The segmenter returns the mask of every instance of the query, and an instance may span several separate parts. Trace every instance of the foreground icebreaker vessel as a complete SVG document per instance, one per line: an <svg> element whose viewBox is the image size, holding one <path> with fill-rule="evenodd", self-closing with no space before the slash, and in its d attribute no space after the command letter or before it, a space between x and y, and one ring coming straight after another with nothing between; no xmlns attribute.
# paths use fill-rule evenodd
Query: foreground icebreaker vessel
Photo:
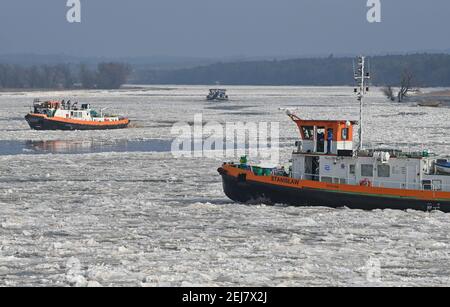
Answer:
<svg viewBox="0 0 450 307"><path fill-rule="evenodd" d="M288 115L296 124L300 131L300 138L292 155L292 163L288 170L281 168L267 168L247 164L246 159L241 159L241 163L225 163L217 170L222 177L225 194L234 201L244 203L284 204L298 206L312 206L345 207L356 209L413 209L426 211L435 210L450 212L450 173L447 168L450 164L447 159L433 156L427 151L419 152L404 152L393 149L363 149L362 140L361 115L359 148L355 149L353 145L354 126L359 122L344 120L304 120L288 111ZM360 87L358 97L361 102L361 113L362 114L362 94L367 90L363 81L368 75L359 73Z"/></svg>
<svg viewBox="0 0 450 307"><path fill-rule="evenodd" d="M71 104L70 102L49 101L42 102L38 100L35 100L33 106L33 111L26 115L25 118L32 129L39 130L101 130L126 128L130 122L127 118L116 116L110 116L99 114L91 108L89 104L82 104L80 108L77 105L77 103Z"/></svg>

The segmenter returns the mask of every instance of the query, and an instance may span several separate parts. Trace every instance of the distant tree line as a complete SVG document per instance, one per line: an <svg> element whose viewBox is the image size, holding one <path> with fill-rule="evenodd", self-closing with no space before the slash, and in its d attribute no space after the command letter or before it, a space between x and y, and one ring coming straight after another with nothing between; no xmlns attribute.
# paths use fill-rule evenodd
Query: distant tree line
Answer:
<svg viewBox="0 0 450 307"><path fill-rule="evenodd" d="M347 57L335 57L331 56L323 58L308 58L287 60L259 61L227 63L221 63L193 68L173 70L144 70L138 71L134 81L143 84L187 84L198 85L219 83L233 85L311 85L324 86L353 85L353 58ZM397 84L406 70L414 75L416 86L450 86L450 54L412 54L410 55L397 55L377 56L369 58L370 69L372 73L372 84L380 86Z"/></svg>
<svg viewBox="0 0 450 307"><path fill-rule="evenodd" d="M89 89L113 89L118 88L130 78L132 82L139 84L169 84L214 85L218 83L232 85L297 85L330 86L353 85L353 58L328 56L323 58L307 58L284 60L271 60L249 61L219 63L188 68L152 69L142 63L133 65L133 75L129 65L118 62L81 64L45 64L33 65L29 63L22 65L12 63L3 64L0 56L0 88L18 88L67 89L78 87ZM405 71L414 76L414 87L450 87L450 54L412 54L410 55L393 55L369 57L370 68L372 75L372 84L380 86L395 86L400 87L399 80L403 79Z"/></svg>
<svg viewBox="0 0 450 307"><path fill-rule="evenodd" d="M99 63L96 71L91 70L86 66L81 64L80 71L80 81L83 87L89 89L97 88L106 89L115 89L120 88L120 86L127 82L127 79L131 72L131 69L129 65L122 64L118 63Z"/></svg>
<svg viewBox="0 0 450 307"><path fill-rule="evenodd" d="M69 89L79 87L90 89L98 88L101 89L117 89L126 82L131 70L128 65L120 63L100 63L95 70L83 64L77 65L65 64L24 66L12 64L0 64L0 88L37 89Z"/></svg>

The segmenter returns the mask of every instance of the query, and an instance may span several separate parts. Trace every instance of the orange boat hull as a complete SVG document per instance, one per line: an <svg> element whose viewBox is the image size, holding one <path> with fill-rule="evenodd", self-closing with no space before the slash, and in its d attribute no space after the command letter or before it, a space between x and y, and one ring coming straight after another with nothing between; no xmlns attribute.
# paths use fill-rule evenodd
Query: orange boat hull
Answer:
<svg viewBox="0 0 450 307"><path fill-rule="evenodd" d="M39 130L99 130L120 129L127 128L130 122L129 119L124 118L118 121L108 121L102 122L88 121L69 119L57 117L48 117L42 114L31 114L26 115L25 118L32 129Z"/></svg>

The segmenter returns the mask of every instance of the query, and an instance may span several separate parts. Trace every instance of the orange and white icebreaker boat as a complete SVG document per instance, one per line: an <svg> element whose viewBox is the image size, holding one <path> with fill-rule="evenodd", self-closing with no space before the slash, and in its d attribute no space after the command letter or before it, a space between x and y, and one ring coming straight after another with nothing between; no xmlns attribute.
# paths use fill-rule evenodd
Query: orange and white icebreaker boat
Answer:
<svg viewBox="0 0 450 307"><path fill-rule="evenodd" d="M445 166L450 167L449 159L436 157L427 151L419 152L404 152L399 150L375 149L363 149L361 122L345 120L304 120L288 111L288 115L296 124L300 131L300 138L296 143L296 148L293 153L291 165L287 168L270 168L247 164L246 156L238 163L225 163L217 170L222 177L224 192L233 201L244 203L284 204L298 206L311 206L344 207L355 209L413 209L426 211L435 210L450 212L450 174ZM360 139L358 148L353 147L354 126L359 123ZM361 87L360 91L367 91L367 87ZM362 102L362 94L357 96Z"/></svg>
<svg viewBox="0 0 450 307"><path fill-rule="evenodd" d="M443 172L439 166L448 160L433 157L427 152L408 153L397 150L353 150L352 146L354 121L326 121L302 120L294 115L290 115L300 129L301 140L297 142L297 147L292 156L292 164L288 169L280 168L267 168L247 164L246 159L242 159L241 163L225 163L218 170L223 180L224 193L232 200L243 203L287 204L297 206L313 206L346 207L356 209L405 209L430 210L437 209L450 213L450 174Z"/></svg>
<svg viewBox="0 0 450 307"><path fill-rule="evenodd" d="M119 129L128 127L130 121L126 118L118 116L112 116L101 114L91 108L89 104L82 104L78 107L78 103L73 103L62 101L48 101L42 102L38 100L35 100L33 106L33 111L26 115L25 118L32 129L39 130L96 130Z"/></svg>

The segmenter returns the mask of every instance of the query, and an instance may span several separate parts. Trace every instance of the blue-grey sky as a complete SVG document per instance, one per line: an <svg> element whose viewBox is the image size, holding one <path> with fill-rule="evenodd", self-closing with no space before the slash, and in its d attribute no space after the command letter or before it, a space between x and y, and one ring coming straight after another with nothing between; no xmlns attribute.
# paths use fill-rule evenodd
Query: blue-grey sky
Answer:
<svg viewBox="0 0 450 307"><path fill-rule="evenodd" d="M70 25L66 20L66 0L0 0L0 54L18 53L63 54L85 56L147 56L156 55L212 57L235 56L289 56L294 55L376 53L433 50L449 50L450 0L382 0L382 23L369 24L366 19L366 0L126 0L82 0L82 23Z"/></svg>

